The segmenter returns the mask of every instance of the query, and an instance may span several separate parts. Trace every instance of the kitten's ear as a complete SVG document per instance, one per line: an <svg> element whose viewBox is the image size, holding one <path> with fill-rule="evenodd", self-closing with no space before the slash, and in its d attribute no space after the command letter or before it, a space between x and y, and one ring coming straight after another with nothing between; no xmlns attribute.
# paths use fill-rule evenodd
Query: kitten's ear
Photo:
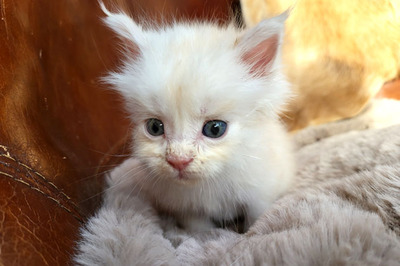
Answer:
<svg viewBox="0 0 400 266"><path fill-rule="evenodd" d="M116 13L111 12L107 9L102 1L99 1L99 4L102 10L107 16L103 19L107 26L115 32L121 39L128 48L132 48L132 46L138 46L134 48L139 47L144 44L145 40L145 35L142 27L135 23L131 17L122 12Z"/></svg>
<svg viewBox="0 0 400 266"><path fill-rule="evenodd" d="M286 12L274 18L261 21L258 25L246 32L239 41L238 47L241 51L241 59L245 64L249 65L251 74L258 76L263 76L269 73L269 71L278 54L284 32L284 25L285 21L288 16L288 12Z"/></svg>

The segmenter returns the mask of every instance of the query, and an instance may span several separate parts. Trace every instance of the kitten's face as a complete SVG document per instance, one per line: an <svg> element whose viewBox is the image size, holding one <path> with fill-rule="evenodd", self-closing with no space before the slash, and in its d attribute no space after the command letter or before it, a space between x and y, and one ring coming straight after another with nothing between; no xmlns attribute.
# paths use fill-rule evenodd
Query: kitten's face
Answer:
<svg viewBox="0 0 400 266"><path fill-rule="evenodd" d="M144 31L124 15L109 13L106 21L112 29L128 40L127 45L135 46L139 52L134 58L128 55L120 73L111 73L107 80L125 97L129 111L135 125L133 155L144 163L149 169L149 178L167 178L185 184L207 179L214 179L226 174L228 168L235 167L233 158L239 154L252 152L246 144L253 133L258 131L265 121L274 119L274 108L283 101L287 88L275 63L278 40L277 35L281 28L275 21L272 32L263 33L263 27L254 29L253 32L243 34L232 27L222 29L214 25L204 24L183 25L179 24L157 31Z"/></svg>
<svg viewBox="0 0 400 266"><path fill-rule="evenodd" d="M201 178L211 178L220 175L233 155L233 152L241 141L240 128L244 126L241 122L238 115L233 107L236 103L231 99L222 99L216 94L202 95L196 92L194 84L190 87L169 88L170 98L165 95L155 94L153 108L145 108L146 112L141 114L136 126L134 137L134 155L142 160L158 176L168 177L173 179L182 181L197 180Z"/></svg>
<svg viewBox="0 0 400 266"><path fill-rule="evenodd" d="M244 70L236 68L230 70L226 68L226 62L231 59L225 54L214 55L211 60L207 50L201 54L194 39L189 47L181 44L181 51L179 55L187 59L177 61L173 54L168 54L172 47L151 47L144 51L143 62L139 68L148 70L148 74L141 72L139 78L144 87L140 99L133 108L133 119L137 125L134 136L134 156L141 159L151 170L155 175L186 182L198 180L202 178L212 178L223 174L224 169L233 156L234 151L241 142L240 129L245 126L241 118L251 111L255 107L249 103L253 100L246 99L245 92L246 85L241 86ZM231 48L228 52L233 53L233 39ZM130 72L129 77L136 74ZM146 76L154 76L150 80ZM176 41L171 44L177 45Z"/></svg>
<svg viewBox="0 0 400 266"><path fill-rule="evenodd" d="M174 180L187 182L189 181L193 182L203 178L214 178L218 175L221 175L230 159L236 146L240 142L237 135L239 126L236 121L229 120L224 116L218 116L218 119L209 119L208 116L200 111L197 116L189 117L185 117L179 116L171 117L161 114L156 119L150 118L141 122L137 127L135 131L134 142L134 152L135 156L143 161L157 177L170 178Z"/></svg>

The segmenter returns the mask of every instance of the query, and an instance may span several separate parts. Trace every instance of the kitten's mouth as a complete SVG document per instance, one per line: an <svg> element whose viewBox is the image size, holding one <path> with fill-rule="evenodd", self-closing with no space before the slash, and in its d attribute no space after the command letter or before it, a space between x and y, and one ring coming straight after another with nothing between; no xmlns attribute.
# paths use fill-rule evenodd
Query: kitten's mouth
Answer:
<svg viewBox="0 0 400 266"><path fill-rule="evenodd" d="M180 183L193 183L197 181L197 178L193 176L189 173L185 171L178 171L178 173L176 177L174 179Z"/></svg>
<svg viewBox="0 0 400 266"><path fill-rule="evenodd" d="M179 171L178 175L178 179L181 180L185 180L189 179L188 176L183 173L184 172Z"/></svg>

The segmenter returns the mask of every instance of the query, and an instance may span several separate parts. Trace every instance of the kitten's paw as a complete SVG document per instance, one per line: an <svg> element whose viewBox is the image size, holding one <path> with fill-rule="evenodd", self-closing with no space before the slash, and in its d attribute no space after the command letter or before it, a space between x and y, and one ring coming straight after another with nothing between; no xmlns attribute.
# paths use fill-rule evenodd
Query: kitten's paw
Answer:
<svg viewBox="0 0 400 266"><path fill-rule="evenodd" d="M123 210L104 204L100 210L91 218L81 230L81 239L76 248L76 252L73 259L76 265L160 265L160 261L164 262L164 265L178 265L175 255L175 250L171 245L170 241L163 237L163 232L159 225L157 214L148 207L135 205L131 206L132 208Z"/></svg>

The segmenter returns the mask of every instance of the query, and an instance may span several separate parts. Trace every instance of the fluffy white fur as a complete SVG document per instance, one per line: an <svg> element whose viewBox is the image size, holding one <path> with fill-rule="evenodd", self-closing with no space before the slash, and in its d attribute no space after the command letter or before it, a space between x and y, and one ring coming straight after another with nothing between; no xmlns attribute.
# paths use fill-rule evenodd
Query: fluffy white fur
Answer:
<svg viewBox="0 0 400 266"><path fill-rule="evenodd" d="M121 166L116 171L121 174L121 189L109 190L126 196L138 195L151 202L157 210L174 216L184 228L194 231L203 231L214 227L213 221L231 220L240 215L245 215L247 227L252 223L291 185L293 174L293 162L290 145L277 117L277 110L285 101L289 89L281 70L280 51L285 15L264 21L254 28L244 32L230 25L223 27L208 23L177 23L157 28L147 25L145 29L123 13L111 13L103 7L106 24L118 34L124 44L126 57L118 72L111 73L105 80L123 96L135 127L133 133L133 159ZM222 137L214 139L202 136L202 127L209 120L222 120L228 123L227 131ZM146 120L156 118L163 122L165 135L155 137L146 132ZM178 171L167 162L169 156L194 159L184 170ZM115 172L111 174L109 187L115 186Z"/></svg>
<svg viewBox="0 0 400 266"><path fill-rule="evenodd" d="M296 157L300 162L297 172L298 181L291 191L274 203L272 207L261 216L246 234L238 234L229 230L215 229L200 235L177 229L169 220L159 217L155 210L149 203L138 198L133 195L129 197L114 190L124 189L124 166L116 169L111 176L114 187L106 193L104 204L100 210L87 224L82 234L83 238L78 247L79 252L75 257L75 262L82 265L400 265L400 134L400 102L383 100L375 104L365 113L351 120L309 128L293 136L297 144Z"/></svg>

